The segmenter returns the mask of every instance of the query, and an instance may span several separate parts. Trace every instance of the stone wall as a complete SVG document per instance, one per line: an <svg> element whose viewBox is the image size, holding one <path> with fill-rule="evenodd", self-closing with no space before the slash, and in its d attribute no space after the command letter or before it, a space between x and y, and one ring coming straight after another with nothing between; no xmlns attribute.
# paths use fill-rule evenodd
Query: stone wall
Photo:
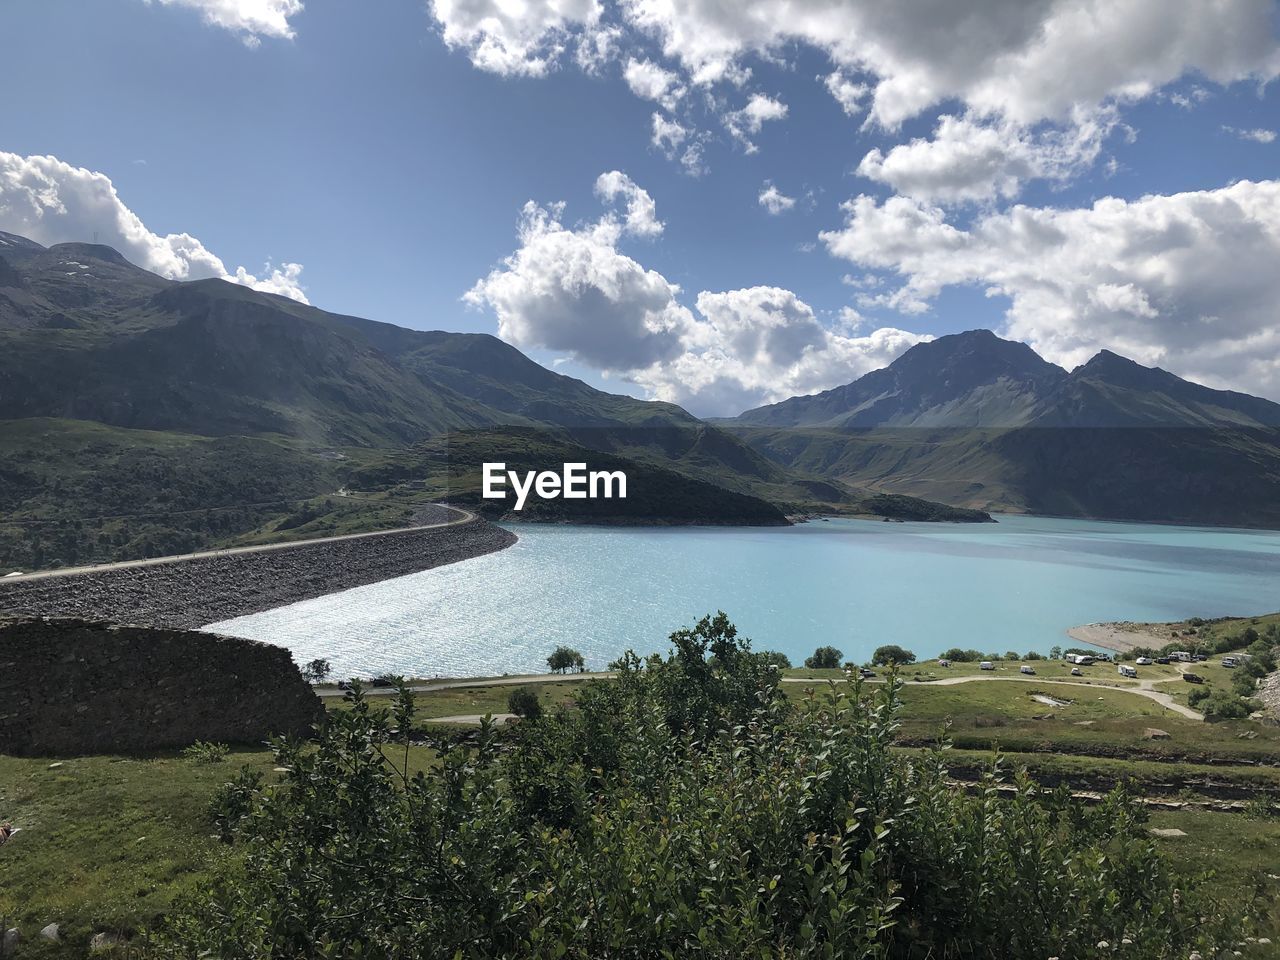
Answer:
<svg viewBox="0 0 1280 960"><path fill-rule="evenodd" d="M0 620L0 753L31 756L59 756L101 753L139 753L186 746L197 740L228 743L258 743L278 733L305 737L325 710L285 649L245 639L191 631L128 626L82 620L37 618Z"/></svg>

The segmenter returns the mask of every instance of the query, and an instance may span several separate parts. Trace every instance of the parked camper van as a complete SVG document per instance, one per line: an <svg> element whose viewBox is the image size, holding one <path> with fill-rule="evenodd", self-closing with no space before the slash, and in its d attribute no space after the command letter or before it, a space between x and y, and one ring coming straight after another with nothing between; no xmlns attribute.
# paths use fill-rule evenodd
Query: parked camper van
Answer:
<svg viewBox="0 0 1280 960"><path fill-rule="evenodd" d="M1175 651L1170 654L1171 659L1181 662L1193 662L1194 658L1192 653L1185 651Z"/></svg>
<svg viewBox="0 0 1280 960"><path fill-rule="evenodd" d="M995 668L993 662L989 661L982 661L980 664L980 670L987 671L993 671Z"/></svg>
<svg viewBox="0 0 1280 960"><path fill-rule="evenodd" d="M1137 678L1137 671L1135 667L1124 664L1118 665L1118 674L1127 678Z"/></svg>

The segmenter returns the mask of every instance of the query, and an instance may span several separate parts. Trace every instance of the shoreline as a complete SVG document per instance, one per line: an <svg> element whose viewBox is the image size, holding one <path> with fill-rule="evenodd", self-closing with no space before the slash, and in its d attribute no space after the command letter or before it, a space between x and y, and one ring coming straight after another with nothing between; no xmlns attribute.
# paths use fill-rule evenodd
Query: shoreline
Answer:
<svg viewBox="0 0 1280 960"><path fill-rule="evenodd" d="M1170 639L1166 636L1160 636L1138 629L1124 629L1125 625L1115 622L1101 622L1068 628L1065 632L1068 637L1076 641L1116 652L1127 653L1139 647L1146 647L1158 649L1168 644Z"/></svg>
<svg viewBox="0 0 1280 960"><path fill-rule="evenodd" d="M0 581L0 617L68 617L133 625L196 630L215 623L501 551L517 542L518 535L475 516L464 522L347 538L297 542L269 548L177 558L162 558L142 564L117 566L56 575Z"/></svg>

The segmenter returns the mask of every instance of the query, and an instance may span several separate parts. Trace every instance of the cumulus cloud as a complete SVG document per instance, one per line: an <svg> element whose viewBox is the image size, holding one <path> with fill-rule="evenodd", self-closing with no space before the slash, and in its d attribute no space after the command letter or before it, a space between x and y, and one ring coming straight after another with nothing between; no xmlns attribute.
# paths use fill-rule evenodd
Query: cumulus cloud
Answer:
<svg viewBox="0 0 1280 960"><path fill-rule="evenodd" d="M1253 128L1245 129L1224 125L1222 130L1242 140L1251 141L1262 144L1268 144L1274 142L1277 138L1276 131L1265 128Z"/></svg>
<svg viewBox="0 0 1280 960"><path fill-rule="evenodd" d="M622 226L625 231L640 237L653 237L662 234L665 225L656 217L656 205L651 196L624 173L615 170L600 174L595 184L595 194L608 205L621 198L625 206L625 219Z"/></svg>
<svg viewBox="0 0 1280 960"><path fill-rule="evenodd" d="M431 0L431 11L440 28L443 39L449 47L464 50L476 68L506 76L540 76L546 74L559 60L576 32L581 40L583 34L590 36L596 32L603 11L599 0L532 0L514 3L503 0ZM598 41L585 44L588 61L601 53Z"/></svg>
<svg viewBox="0 0 1280 960"><path fill-rule="evenodd" d="M795 198L784 195L775 185L767 181L758 197L758 202L770 215L779 215L793 208L796 204Z"/></svg>
<svg viewBox="0 0 1280 960"><path fill-rule="evenodd" d="M676 74L647 59L641 60L630 58L624 67L623 76L629 88L636 96L661 103L668 109L673 109L675 105L684 94L684 88L680 85Z"/></svg>
<svg viewBox="0 0 1280 960"><path fill-rule="evenodd" d="M160 235L149 230L138 216L124 204L107 175L71 165L51 156L24 156L0 151L0 229L28 237L45 245L89 240L96 234L100 242L118 249L131 262L174 281L219 278L307 302L300 280L301 266L290 262L274 268L268 265L259 277L238 266L233 273L196 238L187 233Z"/></svg>
<svg viewBox="0 0 1280 960"><path fill-rule="evenodd" d="M572 229L562 225L562 205L544 207L530 201L523 209L518 231L519 249L466 293L463 300L472 306L492 308L498 320L499 336L518 347L556 350L603 371L633 370L673 359L681 351L681 336L692 319L688 310L677 301L679 287L620 252L616 246L629 227L609 213L596 222ZM644 205L611 174L605 174L596 185L602 196L628 195L627 224ZM653 222L651 210L636 217L645 230ZM635 187L650 205L647 194Z"/></svg>
<svg viewBox="0 0 1280 960"><path fill-rule="evenodd" d="M665 56L678 61L696 82L715 82L732 72L746 53L772 53L791 41L805 42L826 51L838 68L871 76L873 120L890 128L936 104L955 98L976 112L1025 123L1064 115L1074 106L1141 97L1186 74L1197 72L1216 82L1227 83L1251 77L1266 79L1280 74L1280 50L1275 37L1274 6L1269 0L984 0L978 3L940 3L924 0L883 3L872 0L744 0L735 4L716 0L630 0L624 5L630 23L660 38Z"/></svg>
<svg viewBox="0 0 1280 960"><path fill-rule="evenodd" d="M1115 109L1074 110L1073 122L1065 128L1048 127L1037 131L1013 122L988 122L972 116L941 116L931 139L918 138L884 152L876 148L865 155L857 170L860 175L889 185L898 193L923 200L946 204L1016 198L1026 181L1035 179L1065 182L1095 164L1104 142L1117 124Z"/></svg>
<svg viewBox="0 0 1280 960"><path fill-rule="evenodd" d="M304 7L301 0L145 0L149 3L157 2L163 5L189 8L199 11L207 24L223 28L239 34L247 45L257 47L262 38L293 39L296 35L289 19L302 12Z"/></svg>
<svg viewBox="0 0 1280 960"><path fill-rule="evenodd" d="M930 338L891 328L879 329L861 337L831 331L818 320L811 307L789 290L765 286L723 292L702 292L697 297L698 318L685 334L683 352L671 361L634 374L632 379L660 399L678 403L701 415L731 415L759 405L838 386L887 364L915 343Z"/></svg>
<svg viewBox="0 0 1280 960"><path fill-rule="evenodd" d="M977 218L965 230L948 223L942 209L899 196L880 203L866 195L847 202L844 228L821 235L831 253L865 267L893 271L901 278L897 287L868 297L877 303L906 310L924 309L941 290L951 285L978 285L990 295L1009 298L1004 331L1067 367L1079 364L1103 347L1214 386L1280 397L1280 326L1276 322L1276 305L1280 298L1280 181L1242 181L1225 188L1127 200L1105 197L1087 208L1063 209L1021 206Z"/></svg>
<svg viewBox="0 0 1280 960"><path fill-rule="evenodd" d="M857 116L865 110L867 96L872 91L869 85L852 81L842 72L838 70L822 78L828 91L841 107L844 113L849 116Z"/></svg>
<svg viewBox="0 0 1280 960"><path fill-rule="evenodd" d="M518 347L547 349L642 386L652 397L678 402L703 415L730 415L760 404L845 383L888 362L924 337L890 327L857 336L862 318L850 310L833 331L818 320L812 309L791 291L763 286L724 292L701 292L696 298L697 314L680 302L680 287L618 250L626 235L653 236L660 230L649 195L622 174L614 170L598 178L596 192L606 203L625 200L625 216L606 211L599 220L571 228L564 225L563 205L525 204L520 220L518 249L463 295L468 304L494 311L500 336Z"/></svg>
<svg viewBox="0 0 1280 960"><path fill-rule="evenodd" d="M741 143L746 153L755 153L759 149L750 138L759 133L764 123L785 118L788 112L787 105L776 99L757 92L751 96L745 106L738 110L725 114L724 121L726 128L733 137Z"/></svg>

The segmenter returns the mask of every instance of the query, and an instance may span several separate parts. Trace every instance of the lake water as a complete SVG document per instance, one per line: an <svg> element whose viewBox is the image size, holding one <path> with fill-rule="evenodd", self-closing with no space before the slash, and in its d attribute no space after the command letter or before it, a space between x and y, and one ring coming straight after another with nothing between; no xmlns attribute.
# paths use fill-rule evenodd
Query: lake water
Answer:
<svg viewBox="0 0 1280 960"><path fill-rule="evenodd" d="M326 656L340 678L389 672L419 677L545 672L545 656L559 643L581 650L590 668L602 668L628 647L642 653L666 649L670 632L722 608L759 649L781 649L797 664L818 645L832 644L859 662L881 643L899 643L925 658L953 646L992 651L1047 649L1068 642L1064 629L1088 622L1115 620L1163 621L1198 615L1256 614L1280 609L1280 533L1007 516L999 524L963 525L835 520L781 528L625 528L518 525L519 543L502 552L212 625L211 629L287 646L299 662Z"/></svg>

